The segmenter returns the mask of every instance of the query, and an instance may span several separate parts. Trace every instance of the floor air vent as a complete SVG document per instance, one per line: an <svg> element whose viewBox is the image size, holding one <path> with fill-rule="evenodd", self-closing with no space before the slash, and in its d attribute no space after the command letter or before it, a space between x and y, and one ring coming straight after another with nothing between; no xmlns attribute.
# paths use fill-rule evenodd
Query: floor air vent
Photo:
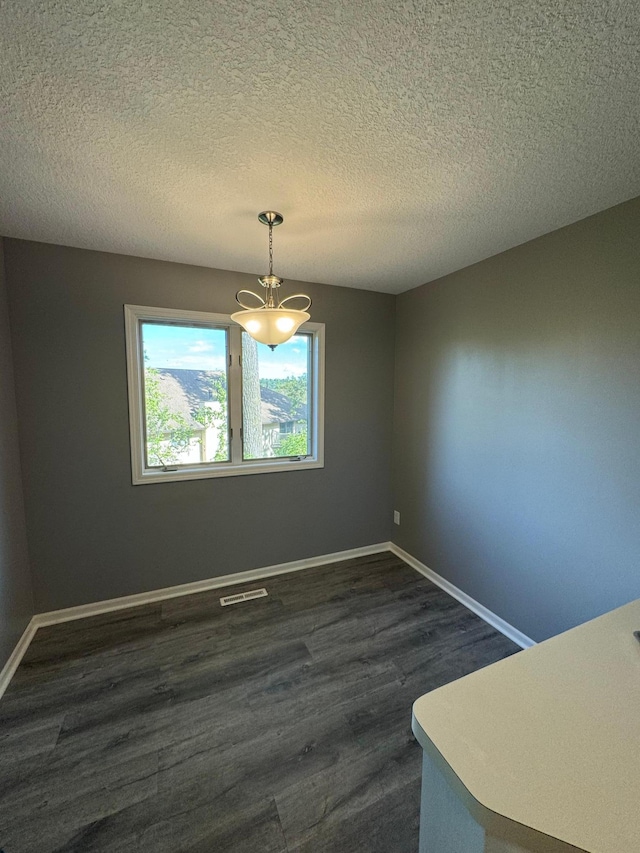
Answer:
<svg viewBox="0 0 640 853"><path fill-rule="evenodd" d="M268 591L264 588L262 588L238 594L227 596L220 599L221 606L225 606L235 604L252 599L268 596Z"/></svg>

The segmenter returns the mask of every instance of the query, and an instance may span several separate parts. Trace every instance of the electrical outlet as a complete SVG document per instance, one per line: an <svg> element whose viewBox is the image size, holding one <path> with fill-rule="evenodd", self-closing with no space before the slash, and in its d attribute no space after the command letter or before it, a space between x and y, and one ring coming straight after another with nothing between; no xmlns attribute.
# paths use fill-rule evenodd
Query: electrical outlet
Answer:
<svg viewBox="0 0 640 853"><path fill-rule="evenodd" d="M394 511L394 524L399 525L400 525L400 512L395 510Z"/></svg>

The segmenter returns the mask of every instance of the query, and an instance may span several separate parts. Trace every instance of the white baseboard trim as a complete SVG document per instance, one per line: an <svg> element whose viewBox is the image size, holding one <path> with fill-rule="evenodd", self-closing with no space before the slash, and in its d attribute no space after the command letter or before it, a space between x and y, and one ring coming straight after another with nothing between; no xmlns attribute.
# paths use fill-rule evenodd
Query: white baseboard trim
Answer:
<svg viewBox="0 0 640 853"><path fill-rule="evenodd" d="M291 562L269 566L141 593L38 614L34 618L38 627L55 624L147 604L200 592L257 581L268 577L312 568L327 564L375 554L390 550L390 542L384 542L373 545L356 548Z"/></svg>
<svg viewBox="0 0 640 853"><path fill-rule="evenodd" d="M151 591L38 614L34 615L0 673L0 699L6 690L26 651L38 628L151 603L204 591L247 583L282 574L299 571L323 565L380 553L390 550L390 542L383 542L374 545L366 546L236 573Z"/></svg>
<svg viewBox="0 0 640 853"><path fill-rule="evenodd" d="M0 698L2 697L7 688L25 653L37 629L36 617L32 617L15 647L9 658L0 672Z"/></svg>
<svg viewBox="0 0 640 853"><path fill-rule="evenodd" d="M398 546L393 543L389 543L389 550L425 577L442 589L509 639L524 649L529 648L536 645L535 641L528 637L450 582Z"/></svg>
<svg viewBox="0 0 640 853"><path fill-rule="evenodd" d="M522 648L534 646L535 642L391 541L376 544L236 573L98 602L37 614L32 618L7 662L0 673L0 699L8 686L38 628L151 603L204 591L247 583L282 574L299 571L332 563L390 551Z"/></svg>

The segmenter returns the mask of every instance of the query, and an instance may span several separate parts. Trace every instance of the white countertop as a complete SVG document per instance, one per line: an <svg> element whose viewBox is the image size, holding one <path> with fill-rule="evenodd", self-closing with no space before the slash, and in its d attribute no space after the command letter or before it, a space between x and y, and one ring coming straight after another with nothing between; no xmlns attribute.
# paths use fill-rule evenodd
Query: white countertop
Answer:
<svg viewBox="0 0 640 853"><path fill-rule="evenodd" d="M476 801L494 813L591 853L637 853L640 849L640 645L632 633L640 628L640 599L538 645L420 697L414 704L414 731L424 748L435 748Z"/></svg>

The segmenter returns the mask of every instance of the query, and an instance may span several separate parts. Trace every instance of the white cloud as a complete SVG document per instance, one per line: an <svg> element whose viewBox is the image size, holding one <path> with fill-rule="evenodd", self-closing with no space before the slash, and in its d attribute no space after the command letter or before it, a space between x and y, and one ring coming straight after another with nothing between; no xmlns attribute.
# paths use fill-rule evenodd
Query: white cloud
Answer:
<svg viewBox="0 0 640 853"><path fill-rule="evenodd" d="M192 353L209 352L213 350L213 345L205 341L199 340L194 343L193 345L189 346L188 351Z"/></svg>
<svg viewBox="0 0 640 853"><path fill-rule="evenodd" d="M200 370L220 370L224 368L224 357L218 356L196 355L184 355L178 357L167 359L167 366L173 368L191 369Z"/></svg>
<svg viewBox="0 0 640 853"><path fill-rule="evenodd" d="M301 376L306 374L306 365L285 362L281 363L269 363L263 360L260 366L260 373L262 378L271 379L286 378L292 376Z"/></svg>

